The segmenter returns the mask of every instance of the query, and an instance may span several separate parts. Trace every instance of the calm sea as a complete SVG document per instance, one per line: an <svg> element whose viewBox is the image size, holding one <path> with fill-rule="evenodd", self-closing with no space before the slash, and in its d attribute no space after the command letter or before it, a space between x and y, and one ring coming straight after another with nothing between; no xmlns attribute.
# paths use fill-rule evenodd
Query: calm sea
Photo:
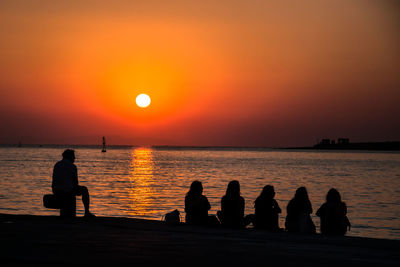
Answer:
<svg viewBox="0 0 400 267"><path fill-rule="evenodd" d="M199 180L203 182L204 192L212 205L211 214L215 214L220 207L220 199L224 194L229 181L235 179L240 181L242 195L246 201L245 214L254 213L253 203L264 185L270 184L275 187L276 198L283 211L280 217L280 224L283 228L287 202L293 197L296 188L306 185L315 212L324 201L327 191L332 187L337 188L348 206L348 216L352 223L352 228L348 235L381 238L400 239L400 153L368 152L269 150L217 149L198 149L146 148L142 147L126 148L110 148L103 154L98 148L76 147L77 164L80 184L87 186L91 194L92 210L98 216L119 216L160 220L164 214L178 208L184 219L184 197L192 180ZM61 154L65 148L34 148L0 147L0 213L43 215L58 215L58 210L45 209L42 204L42 196L51 192L51 178L53 165L61 158ZM78 202L78 215L83 215L83 207L79 197ZM319 217L312 217L319 231Z"/></svg>

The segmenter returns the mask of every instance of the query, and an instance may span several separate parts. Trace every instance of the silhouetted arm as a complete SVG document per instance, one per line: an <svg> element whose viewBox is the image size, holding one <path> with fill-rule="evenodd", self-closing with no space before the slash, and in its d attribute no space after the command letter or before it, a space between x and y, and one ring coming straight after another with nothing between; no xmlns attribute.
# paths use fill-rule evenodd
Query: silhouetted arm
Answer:
<svg viewBox="0 0 400 267"><path fill-rule="evenodd" d="M239 210L241 218L245 217L244 216L245 202L244 198L242 197L241 196L240 208L240 212Z"/></svg>
<svg viewBox="0 0 400 267"><path fill-rule="evenodd" d="M185 209L184 209L186 213L190 212L192 208L191 207L191 201L189 201L188 197L185 197Z"/></svg>
<svg viewBox="0 0 400 267"><path fill-rule="evenodd" d="M312 214L313 212L312 205L310 201L308 199L307 204L307 211L306 209L307 214Z"/></svg>
<svg viewBox="0 0 400 267"><path fill-rule="evenodd" d="M222 197L221 200L221 212L224 212L225 210L225 205L226 205L225 201L225 197Z"/></svg>
<svg viewBox="0 0 400 267"><path fill-rule="evenodd" d="M294 213L294 210L295 212L293 205L294 207L293 200L294 199L290 200L286 208L287 214L288 215Z"/></svg>
<svg viewBox="0 0 400 267"><path fill-rule="evenodd" d="M207 198L207 197L204 196L205 202L206 202L206 206L207 210L210 210L211 208L211 206Z"/></svg>
<svg viewBox="0 0 400 267"><path fill-rule="evenodd" d="M347 225L349 232L351 229L351 224L347 216L346 217L347 211L347 206L345 202L342 202L343 210L343 216L345 221L346 227Z"/></svg>
<svg viewBox="0 0 400 267"><path fill-rule="evenodd" d="M74 165L73 164L74 169L73 178L72 176L74 186L78 186L79 184L78 180L78 176L77 167Z"/></svg>
<svg viewBox="0 0 400 267"><path fill-rule="evenodd" d="M345 202L342 202L343 206L343 212L345 216L347 213L347 206Z"/></svg>
<svg viewBox="0 0 400 267"><path fill-rule="evenodd" d="M317 210L316 215L319 217L321 217L324 209L325 204L322 204L324 205L320 205L322 206Z"/></svg>
<svg viewBox="0 0 400 267"><path fill-rule="evenodd" d="M277 213L281 213L282 212L281 209L278 204L276 200L274 198L273 200L274 208Z"/></svg>

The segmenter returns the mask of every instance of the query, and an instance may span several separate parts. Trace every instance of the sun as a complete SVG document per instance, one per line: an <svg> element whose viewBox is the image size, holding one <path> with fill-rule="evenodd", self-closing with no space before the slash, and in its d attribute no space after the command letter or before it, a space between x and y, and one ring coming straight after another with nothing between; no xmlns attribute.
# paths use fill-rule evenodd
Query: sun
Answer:
<svg viewBox="0 0 400 267"><path fill-rule="evenodd" d="M151 102L151 101L150 97L146 94L139 94L136 98L136 102L137 106L142 107L140 108L145 108L149 106Z"/></svg>

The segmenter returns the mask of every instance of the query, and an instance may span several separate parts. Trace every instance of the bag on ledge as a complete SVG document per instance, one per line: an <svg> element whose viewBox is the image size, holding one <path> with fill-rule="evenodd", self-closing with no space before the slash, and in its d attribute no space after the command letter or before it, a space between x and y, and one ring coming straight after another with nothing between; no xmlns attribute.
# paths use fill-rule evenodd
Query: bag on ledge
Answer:
<svg viewBox="0 0 400 267"><path fill-rule="evenodd" d="M52 209L59 209L61 208L60 201L59 202L54 194L47 194L43 196L43 203L44 207Z"/></svg>
<svg viewBox="0 0 400 267"><path fill-rule="evenodd" d="M173 211L166 214L164 218L165 222L169 224L178 224L180 221L180 213L177 209Z"/></svg>

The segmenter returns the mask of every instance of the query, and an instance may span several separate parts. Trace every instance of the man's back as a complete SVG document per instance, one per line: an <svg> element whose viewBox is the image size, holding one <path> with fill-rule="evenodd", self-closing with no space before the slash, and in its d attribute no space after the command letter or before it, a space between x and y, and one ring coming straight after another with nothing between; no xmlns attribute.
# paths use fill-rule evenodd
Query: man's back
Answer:
<svg viewBox="0 0 400 267"><path fill-rule="evenodd" d="M77 170L76 166L69 160L67 159L63 159L55 164L53 171L52 182L52 186L53 192L72 192L73 188L74 188L78 185Z"/></svg>

